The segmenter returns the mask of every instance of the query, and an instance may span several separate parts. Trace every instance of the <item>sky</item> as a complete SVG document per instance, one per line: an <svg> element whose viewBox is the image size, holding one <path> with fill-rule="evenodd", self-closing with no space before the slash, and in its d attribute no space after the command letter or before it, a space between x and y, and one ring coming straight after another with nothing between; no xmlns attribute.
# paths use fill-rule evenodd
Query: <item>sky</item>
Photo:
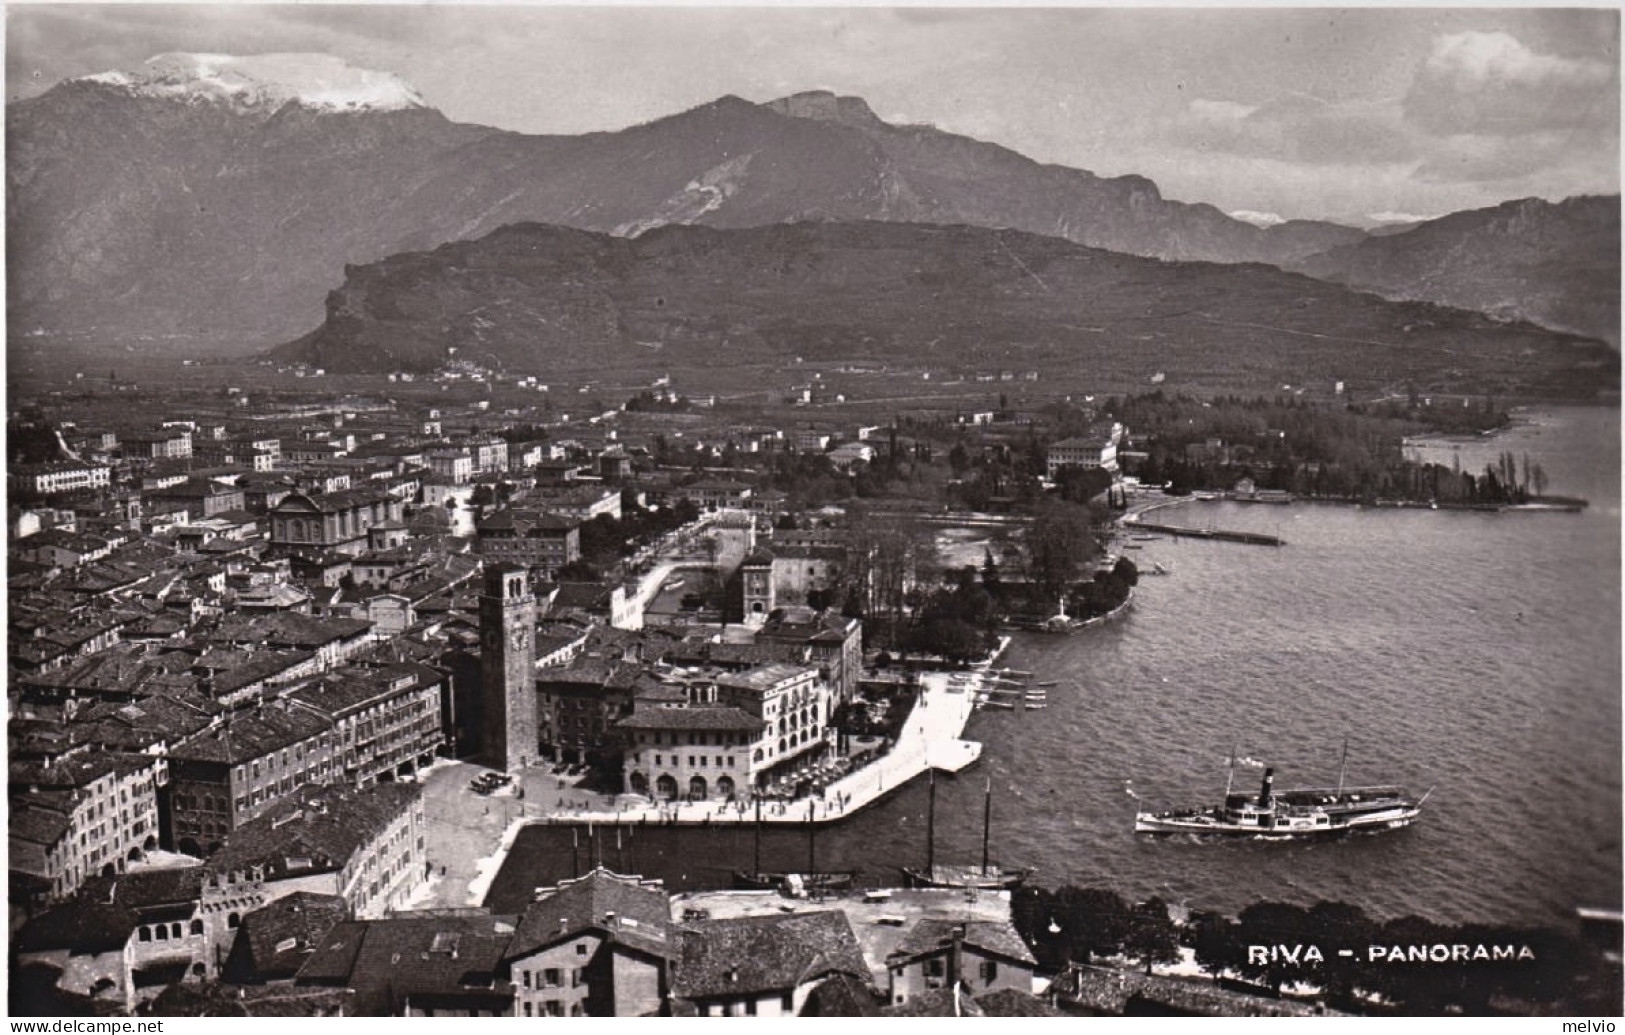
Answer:
<svg viewBox="0 0 1625 1035"><path fill-rule="evenodd" d="M243 55L316 51L402 78L449 118L531 133L577 133L625 128L733 94L758 102L813 88L862 97L886 121L929 124L1007 146L1037 160L1113 175L1150 176L1168 198L1211 204L1261 223L1278 218L1325 218L1366 226L1488 206L1508 199L1619 192L1620 13L1612 9L1494 8L776 7L480 5L12 4L6 10L7 101L33 96L66 78L139 67L154 55L180 50Z"/></svg>

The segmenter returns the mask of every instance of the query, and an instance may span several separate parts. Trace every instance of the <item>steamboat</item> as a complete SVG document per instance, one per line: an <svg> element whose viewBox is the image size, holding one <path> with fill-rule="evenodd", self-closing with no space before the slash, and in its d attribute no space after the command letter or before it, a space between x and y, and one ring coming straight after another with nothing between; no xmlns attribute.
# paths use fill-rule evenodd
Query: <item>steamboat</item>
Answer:
<svg viewBox="0 0 1625 1035"><path fill-rule="evenodd" d="M1418 815L1430 791L1418 798L1395 786L1345 788L1341 774L1336 788L1303 788L1276 791L1273 787L1274 768L1266 768L1258 795L1232 794L1228 782L1222 806L1137 812L1135 831L1147 833L1191 833L1205 835L1235 835L1285 839L1321 836L1354 830L1396 829L1409 825ZM1234 757L1232 752L1231 783L1234 775Z"/></svg>

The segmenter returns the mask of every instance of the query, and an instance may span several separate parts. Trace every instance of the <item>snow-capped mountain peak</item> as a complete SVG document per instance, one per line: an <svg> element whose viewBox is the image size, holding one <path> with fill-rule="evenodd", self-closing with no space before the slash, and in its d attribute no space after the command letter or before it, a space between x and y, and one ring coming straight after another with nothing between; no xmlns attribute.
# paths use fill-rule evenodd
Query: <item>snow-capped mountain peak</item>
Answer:
<svg viewBox="0 0 1625 1035"><path fill-rule="evenodd" d="M84 77L81 81L120 88L141 96L222 103L245 108L278 108L290 102L323 111L395 110L427 107L417 91L392 73L356 68L329 54L283 53L242 56L179 52L157 55L133 72L112 71Z"/></svg>

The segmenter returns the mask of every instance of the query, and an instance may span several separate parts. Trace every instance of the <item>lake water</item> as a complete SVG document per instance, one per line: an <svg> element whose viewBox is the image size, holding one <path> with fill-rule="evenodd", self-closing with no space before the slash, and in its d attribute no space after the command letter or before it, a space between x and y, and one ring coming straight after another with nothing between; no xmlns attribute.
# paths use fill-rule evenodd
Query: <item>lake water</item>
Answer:
<svg viewBox="0 0 1625 1035"><path fill-rule="evenodd" d="M1418 446L1475 472L1501 451L1527 452L1546 467L1549 492L1589 498L1585 513L1494 513L1195 503L1163 512L1162 520L1280 534L1284 548L1159 538L1131 555L1145 568L1160 561L1173 575L1142 579L1134 608L1114 624L1063 637L1018 636L1003 663L1053 682L1047 711L977 713L966 734L986 745L982 763L937 785L937 860L979 861L984 781L993 780L993 849L1000 862L1036 867L1038 884L1104 885L1132 898L1155 894L1185 906L1234 911L1255 900L1348 900L1382 919L1414 912L1445 922L1562 923L1578 904L1619 905L1621 882L1621 661L1619 427L1615 410L1569 409L1527 414L1518 427L1490 438ZM1421 818L1407 829L1315 842L1205 841L1133 834L1135 806L1218 802L1232 745L1238 750L1237 789L1254 790L1264 762L1277 768L1277 786L1335 783L1346 737L1349 783L1396 783L1432 792ZM867 884L896 883L898 866L924 863L926 789L919 780L869 811L819 833L770 829L762 841L764 869L805 869L810 846L819 868L860 870ZM676 887L724 884L729 870L752 865L752 831L646 829L599 832L598 857L609 866L662 877ZM492 889L498 907L592 860L590 843L564 828L527 831Z"/></svg>

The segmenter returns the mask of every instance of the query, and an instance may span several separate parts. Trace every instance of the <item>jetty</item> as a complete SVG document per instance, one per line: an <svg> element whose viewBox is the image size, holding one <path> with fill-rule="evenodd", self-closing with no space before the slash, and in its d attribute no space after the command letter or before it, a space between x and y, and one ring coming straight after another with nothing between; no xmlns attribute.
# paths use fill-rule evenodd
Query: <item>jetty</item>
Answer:
<svg viewBox="0 0 1625 1035"><path fill-rule="evenodd" d="M1235 542L1254 545L1281 546L1286 542L1278 536L1270 534L1217 529L1191 528L1139 521L1133 521L1132 527L1176 536ZM1131 523L1125 519L1125 524Z"/></svg>
<svg viewBox="0 0 1625 1035"><path fill-rule="evenodd" d="M1120 525L1132 534L1145 533L1158 533L1170 536L1214 540L1256 545L1278 546L1285 545L1285 540L1278 536L1269 534L1209 528L1195 528L1144 520L1145 516L1159 510L1182 505L1194 499L1209 499L1214 497L1195 497L1160 500L1138 508L1120 518Z"/></svg>

